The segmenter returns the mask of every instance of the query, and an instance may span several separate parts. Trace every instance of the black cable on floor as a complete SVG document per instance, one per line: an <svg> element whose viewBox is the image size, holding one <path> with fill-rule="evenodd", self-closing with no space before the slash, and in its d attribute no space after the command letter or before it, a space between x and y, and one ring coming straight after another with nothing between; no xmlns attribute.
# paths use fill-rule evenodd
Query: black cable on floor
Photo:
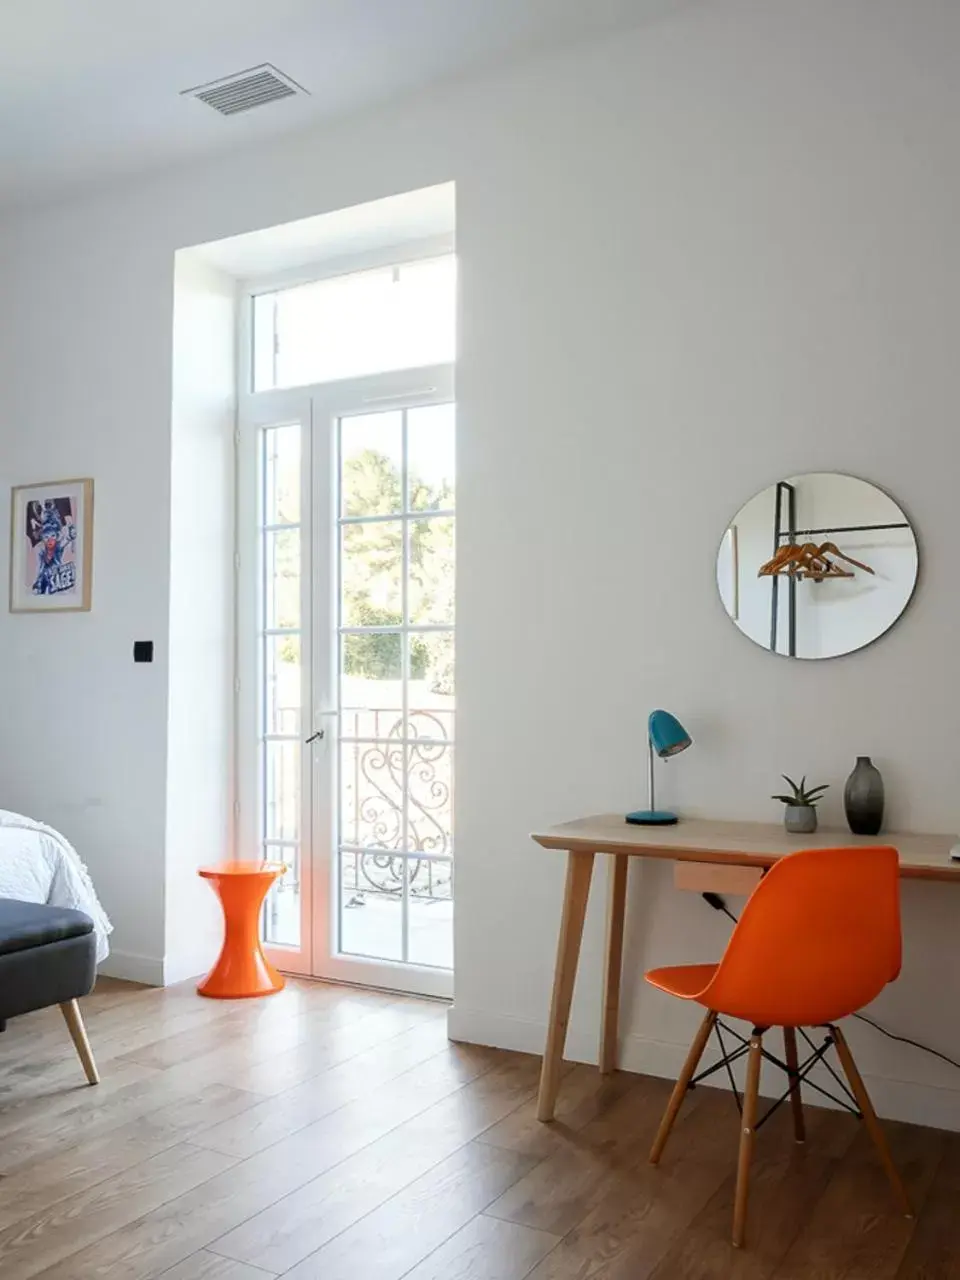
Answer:
<svg viewBox="0 0 960 1280"><path fill-rule="evenodd" d="M891 1032L869 1017L861 1013L853 1013L853 1017L865 1023L891 1040L906 1044L929 1054L960 1070L960 1063L940 1051L909 1038ZM729 908L721 895L711 892L703 892L701 896L713 909L723 912L734 922L738 923L738 917Z"/></svg>

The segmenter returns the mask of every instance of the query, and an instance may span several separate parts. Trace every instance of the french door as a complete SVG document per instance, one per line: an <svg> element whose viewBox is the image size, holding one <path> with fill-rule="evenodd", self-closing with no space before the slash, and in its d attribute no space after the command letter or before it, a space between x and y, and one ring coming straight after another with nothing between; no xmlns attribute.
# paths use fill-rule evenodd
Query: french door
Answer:
<svg viewBox="0 0 960 1280"><path fill-rule="evenodd" d="M455 416L452 366L356 379L296 392L266 392L244 398L240 421L238 485L238 788L242 855L282 861L287 869L265 903L262 930L271 960L285 971L435 995L452 994L454 675Z"/></svg>

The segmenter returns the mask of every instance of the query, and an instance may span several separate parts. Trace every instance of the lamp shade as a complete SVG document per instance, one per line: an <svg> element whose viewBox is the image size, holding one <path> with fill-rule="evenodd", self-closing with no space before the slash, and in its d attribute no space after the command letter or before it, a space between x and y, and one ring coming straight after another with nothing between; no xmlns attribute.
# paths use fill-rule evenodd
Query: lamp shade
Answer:
<svg viewBox="0 0 960 1280"><path fill-rule="evenodd" d="M650 742L658 757L665 758L677 754L692 745L692 739L677 719L670 713L657 709L649 715L648 729Z"/></svg>

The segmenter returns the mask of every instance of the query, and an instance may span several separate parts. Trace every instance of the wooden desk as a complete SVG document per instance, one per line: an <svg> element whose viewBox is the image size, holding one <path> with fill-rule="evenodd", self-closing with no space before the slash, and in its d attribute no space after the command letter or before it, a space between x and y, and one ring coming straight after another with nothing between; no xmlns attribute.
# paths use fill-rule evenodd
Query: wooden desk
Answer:
<svg viewBox="0 0 960 1280"><path fill-rule="evenodd" d="M898 848L902 878L960 882L960 862L952 862L948 854L957 837L951 836L885 833L877 837L857 837L844 830L823 830L811 835L789 836L780 824L694 820L683 820L675 826L649 827L628 825L621 815L603 815L576 820L531 835L543 847L567 852L567 872L550 1015L540 1083L538 1118L544 1122L553 1118L595 855L601 852L612 856L608 901L599 1066L602 1073L612 1072L616 1066L624 923L629 859L636 857L766 868L774 864L780 857L803 848L861 845L891 845Z"/></svg>

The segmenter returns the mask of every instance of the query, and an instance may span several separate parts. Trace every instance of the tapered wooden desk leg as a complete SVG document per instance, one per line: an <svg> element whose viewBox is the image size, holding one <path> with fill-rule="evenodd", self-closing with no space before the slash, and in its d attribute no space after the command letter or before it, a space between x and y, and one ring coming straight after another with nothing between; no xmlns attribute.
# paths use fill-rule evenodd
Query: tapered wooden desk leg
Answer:
<svg viewBox="0 0 960 1280"><path fill-rule="evenodd" d="M593 851L570 851L568 855L566 883L558 945L554 982L547 1037L539 1088L537 1117L541 1122L553 1119L561 1065L577 968L594 859Z"/></svg>
<svg viewBox="0 0 960 1280"><path fill-rule="evenodd" d="M790 1072L790 1094L794 1125L795 1140L799 1143L805 1142L805 1125L802 1102L801 1084L797 1076L799 1064L796 1030L792 1027L784 1027L783 1031L785 1051L785 1060Z"/></svg>
<svg viewBox="0 0 960 1280"><path fill-rule="evenodd" d="M61 1004L60 1008L66 1023L89 1084L94 1085L99 1084L99 1075L86 1032L78 1002L75 999Z"/></svg>
<svg viewBox="0 0 960 1280"><path fill-rule="evenodd" d="M629 855L615 854L610 856L607 914L603 1005L599 1058L599 1067L602 1074L612 1073L617 1068L619 1013L626 900Z"/></svg>

